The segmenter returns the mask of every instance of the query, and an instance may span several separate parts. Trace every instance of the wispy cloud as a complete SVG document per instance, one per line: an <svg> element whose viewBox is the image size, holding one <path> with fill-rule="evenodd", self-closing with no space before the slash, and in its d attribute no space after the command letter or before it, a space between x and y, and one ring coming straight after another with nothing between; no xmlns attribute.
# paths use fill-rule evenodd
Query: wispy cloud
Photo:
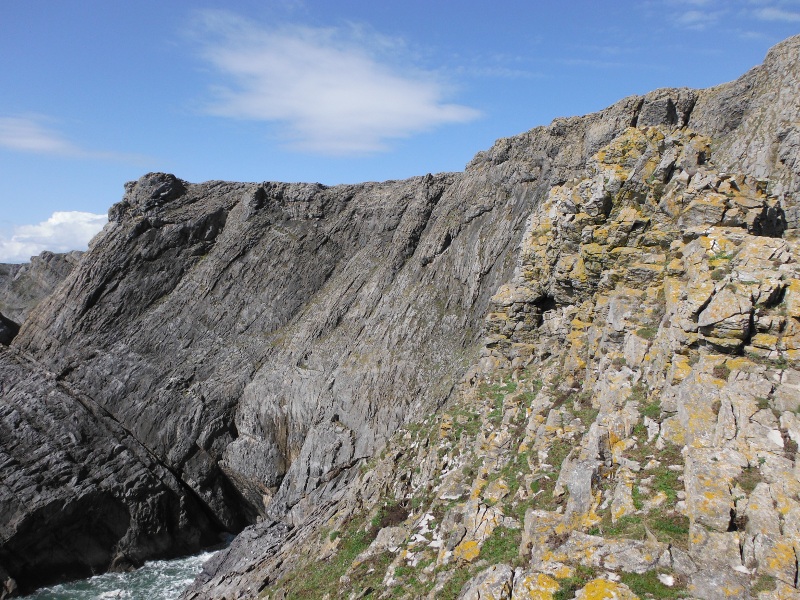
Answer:
<svg viewBox="0 0 800 600"><path fill-rule="evenodd" d="M0 122L0 146L13 150L43 154L51 154L71 156L82 153L81 149L71 143L56 132L42 125L43 117L1 117Z"/></svg>
<svg viewBox="0 0 800 600"><path fill-rule="evenodd" d="M675 20L677 24L689 29L702 30L710 26L715 24L724 13L724 11L692 10L688 10L677 16Z"/></svg>
<svg viewBox="0 0 800 600"><path fill-rule="evenodd" d="M97 234L107 222L107 215L75 211L54 212L46 221L35 224L15 227L10 237L0 237L0 262L11 263L27 262L30 258L46 250L57 252L65 252L75 250L84 250L93 236Z"/></svg>
<svg viewBox="0 0 800 600"><path fill-rule="evenodd" d="M53 127L53 119L44 115L0 116L0 147L14 151L82 159L94 159L138 163L143 163L147 161L147 157L134 154L89 150L71 141Z"/></svg>
<svg viewBox="0 0 800 600"><path fill-rule="evenodd" d="M600 68L617 68L625 66L624 63L616 61L608 61L595 59L573 58L565 58L561 59L557 59L553 61L566 66Z"/></svg>
<svg viewBox="0 0 800 600"><path fill-rule="evenodd" d="M435 73L401 66L392 58L403 45L403 41L373 34L361 27L317 28L295 25L262 27L228 12L204 11L199 13L201 55L222 78L223 83L214 88L215 99L207 108L207 112L220 116L276 123L281 126L283 139L294 149L332 155L363 154L386 150L388 140L406 137L446 124L469 122L481 114L475 109L446 101L448 88Z"/></svg>
<svg viewBox="0 0 800 600"><path fill-rule="evenodd" d="M776 7L766 7L755 11L756 18L765 21L794 22L800 22L800 12L787 10Z"/></svg>

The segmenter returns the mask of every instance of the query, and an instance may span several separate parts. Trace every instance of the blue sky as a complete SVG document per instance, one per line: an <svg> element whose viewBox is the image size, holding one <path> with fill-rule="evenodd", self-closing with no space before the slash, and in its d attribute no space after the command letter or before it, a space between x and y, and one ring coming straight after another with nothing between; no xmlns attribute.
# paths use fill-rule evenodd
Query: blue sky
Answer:
<svg viewBox="0 0 800 600"><path fill-rule="evenodd" d="M762 61L768 47L800 31L800 0L644 0L636 2L562 1L405 1L345 0L120 1L2 0L0 39L0 261L22 261L44 249L82 248L103 223L108 207L121 198L124 183L150 171L166 171L193 182L215 179L247 181L318 181L326 184L403 178L429 172L461 170L476 152L489 147L496 138L515 134L562 117L601 109L625 96L668 86L706 87L732 80Z"/></svg>

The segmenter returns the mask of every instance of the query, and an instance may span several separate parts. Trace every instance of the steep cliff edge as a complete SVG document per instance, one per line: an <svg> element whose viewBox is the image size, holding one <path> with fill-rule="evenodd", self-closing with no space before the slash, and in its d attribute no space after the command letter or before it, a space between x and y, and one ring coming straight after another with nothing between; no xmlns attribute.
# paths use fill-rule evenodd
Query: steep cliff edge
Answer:
<svg viewBox="0 0 800 600"><path fill-rule="evenodd" d="M411 526L410 514L436 500L414 495L407 486L432 490L454 453L439 447L430 457L411 435L389 444L390 456L365 473L364 464L405 423L420 421L443 406L464 406L449 427L534 418L534 400L563 420L570 416L531 386L528 407L509 416L476 385L528 368L543 382L572 378L566 389L592 397L581 401L617 419L627 405L614 405L615 390L598 399L600 383L621 369L583 355L591 322L601 317L616 289L654 322L621 325L609 343L620 343L633 326L673 331L656 318L660 300L629 293L628 288L667 288L663 261L683 258L671 245L693 226L700 241L711 226L733 227L759 239L796 228L798 180L798 37L772 50L764 64L734 83L707 91L665 90L623 100L598 114L566 119L499 142L471 162L465 172L354 186L223 183L189 184L166 174L150 174L127 186L124 199L110 210L110 223L61 286L31 313L3 360L3 448L16 448L28 434L39 445L63 435L57 428L30 434L16 423L25 398L59 396L60 405L79 402L92 429L102 414L104 445L120 443L133 454L119 478L102 481L107 499L130 517L120 525L85 528L98 547L109 548L93 565L189 550L203 539L253 523L202 577L190 595L247 597L289 589L303 544L331 542L321 553L331 558L358 536L359 510L377 518L376 525ZM76 555L74 565L17 557L17 548L56 541L83 516L58 509L64 481L44 475L41 463L12 457L1 464L3 481L15 480L17 488L0 487L3 530L0 565L23 586L34 584L36 572L68 573L86 562ZM703 323L691 341L677 340L652 368L655 387L680 347L701 355L757 348L764 360L795 361L782 344L791 337L768 324L734 327L755 314L753 299L737 313ZM470 486L479 486L473 507L439 509L448 541L476 508L476 532L485 517L510 531L524 523L529 541L538 521L478 501L483 485L475 465L444 500L457 504ZM137 504L153 490L162 490L170 506L190 505L185 519L173 519L157 545L147 540L151 515ZM482 438L474 455L493 474L513 463L517 479L527 475L522 462L487 429L468 433ZM587 455L574 485L565 473L560 491L568 490L567 513L578 516L594 496L595 463L616 460ZM96 442L87 435L69 441L76 483L94 491L99 467L86 456ZM547 460L547 448L579 442L573 430L570 437L529 439L546 454L526 468L535 476ZM431 562L434 585L454 585L452 557ZM389 559L389 548L408 548L409 536L381 529L386 548L367 558ZM142 495L131 494L126 473L142 466L152 475L140 481ZM478 557L483 540L462 537L451 546ZM620 375L630 388L642 379L643 362ZM44 508L13 500L30 487ZM557 536L591 535L570 522ZM36 526L49 506L57 516L46 529ZM415 456L421 472L396 464L404 456ZM795 272L774 266L779 281L795 280ZM557 561L575 570L581 562L569 556ZM614 443L627 440L632 433L623 427ZM481 338L485 326L496 337L488 344ZM643 215L617 212L638 206ZM590 439L580 447L601 452ZM791 244L778 255L793 256Z"/></svg>
<svg viewBox="0 0 800 600"><path fill-rule="evenodd" d="M481 357L442 412L401 430L379 455L364 465L340 501L318 506L305 531L289 533L280 549L272 541L281 531L273 525L256 538L243 535L212 563L187 597L323 598L327 597L548 599L553 598L796 598L800 533L800 473L797 458L800 426L800 244L785 238L779 200L767 193L763 180L716 170L709 138L686 130L661 127L628 128L589 161L586 175L553 187L543 205L531 215L520 245L515 276L492 297Z"/></svg>
<svg viewBox="0 0 800 600"><path fill-rule="evenodd" d="M797 453L798 309L791 297L798 285L795 206L798 188L794 131L798 122L800 40L795 37L773 50L763 65L732 84L705 91L665 90L619 103L602 116L566 119L504 141L476 158L465 173L515 164L520 173L579 163L569 176L550 178L545 201L534 208L517 250L516 275L494 295L487 318L483 351L441 413L401 430L377 457L361 465L350 486L313 503L304 527L288 530L282 523L265 522L247 531L213 561L185 597L262 597L535 598L679 596L789 598L797 595ZM597 129L628 101L634 106L628 128L619 125L609 145L595 144ZM554 159L535 150L557 135L571 139Z"/></svg>

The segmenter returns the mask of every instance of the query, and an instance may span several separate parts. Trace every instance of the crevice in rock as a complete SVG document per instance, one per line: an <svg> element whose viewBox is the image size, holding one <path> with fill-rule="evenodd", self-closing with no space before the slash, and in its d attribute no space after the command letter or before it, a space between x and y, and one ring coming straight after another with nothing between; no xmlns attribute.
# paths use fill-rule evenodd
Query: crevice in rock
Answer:
<svg viewBox="0 0 800 600"><path fill-rule="evenodd" d="M774 293L769 297L761 303L764 309L771 309L776 307L781 304L784 300L787 287L784 283L784 285L776 286Z"/></svg>
<svg viewBox="0 0 800 600"><path fill-rule="evenodd" d="M737 513L735 508L730 508L730 519L729 524L727 530L728 532L745 531L748 519L747 515Z"/></svg>
<svg viewBox="0 0 800 600"><path fill-rule="evenodd" d="M108 279L99 284L87 297L83 304L78 316L79 318L83 316L96 305L107 291L110 292L117 287L118 283L117 281L112 282Z"/></svg>
<svg viewBox="0 0 800 600"><path fill-rule="evenodd" d="M632 116L628 126L633 127L637 127L640 112L642 107L644 103L644 98L639 96L636 107L634 107Z"/></svg>
<svg viewBox="0 0 800 600"><path fill-rule="evenodd" d="M13 340L18 334L20 329L20 325L14 321L6 317L0 312L0 344L6 346L10 345Z"/></svg>

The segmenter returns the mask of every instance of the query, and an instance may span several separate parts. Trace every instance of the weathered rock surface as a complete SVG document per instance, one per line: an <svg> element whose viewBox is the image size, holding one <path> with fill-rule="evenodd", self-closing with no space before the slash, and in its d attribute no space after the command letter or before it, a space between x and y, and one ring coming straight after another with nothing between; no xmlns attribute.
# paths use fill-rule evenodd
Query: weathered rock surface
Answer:
<svg viewBox="0 0 800 600"><path fill-rule="evenodd" d="M33 582L39 585L66 577L87 576L106 568L125 569L141 565L146 558L191 552L217 540L203 535L210 531L206 509L116 420L85 396L43 370L16 350L0 348L0 425L2 481L0 535L0 564L24 591Z"/></svg>
<svg viewBox="0 0 800 600"><path fill-rule="evenodd" d="M799 37L773 48L764 63L736 82L706 91L664 90L625 99L598 114L565 119L498 142L459 173L356 186L208 183L192 185L168 174L150 174L128 185L106 228L62 285L28 317L8 352L17 361L6 373L0 408L12 415L26 402L13 390L50 398L38 380L52 381L126 433L132 447L146 449L148 472L178 499L192 498L209 518L181 521L169 539L208 537L255 522L205 568L186 598L316 597L406 590L405 597L548 597L567 584L581 597L634 597L637 583L650 576L701 597L719 581L733 582L744 596L760 586L796 590L798 490L796 423L800 321L796 124L800 119ZM6 462L1 476L38 489L42 504L63 496L60 482L38 481L36 468ZM56 509L59 521L41 534L43 544L78 525L77 517ZM120 526L111 531L130 541L125 552L147 555L150 543ZM0 567L24 583L32 558L15 563L0 555ZM2 442L14 448L28 438L11 427ZM128 485L124 476L107 485L113 499ZM107 534L93 533L92 544L107 547ZM29 437L41 445L53 434L45 431ZM0 503L14 495L0 486ZM389 541L371 546L381 530ZM77 454L88 474L96 467ZM22 505L19 519L35 518Z"/></svg>
<svg viewBox="0 0 800 600"><path fill-rule="evenodd" d="M787 86L796 91L798 39L772 51L765 64L734 84L703 92L662 90L644 100L631 124L592 152L579 175L556 181L529 216L517 250L515 273L491 297L480 356L439 414L401 430L380 455L366 464L338 502L322 507L308 519L301 542L288 541L270 557L199 579L185 597L206 598L216 594L250 597L244 586L256 581L261 598L358 596L369 593L385 597L516 597L518 581L532 582L531 597L551 598L556 590L575 598L635 598L654 591L696 597L797 597L798 543L794 521L798 509L797 432L797 329L800 313L791 296L800 278L800 253L790 213L798 186L778 153L753 155L738 136L760 136L775 148L775 130L760 129L765 122L797 121L797 93L786 93L778 104L767 107L758 87L770 68L795 74ZM397 551L372 556L369 565L346 557L371 541L369 524L390 506L410 507L410 516L396 530L409 532ZM313 591L303 584L311 567L304 554L330 557ZM516 138L497 142L505 163L525 159ZM236 542L227 555L244 557L256 546ZM591 116L569 122L575 128L593 125ZM536 129L527 141L534 144L548 133Z"/></svg>

